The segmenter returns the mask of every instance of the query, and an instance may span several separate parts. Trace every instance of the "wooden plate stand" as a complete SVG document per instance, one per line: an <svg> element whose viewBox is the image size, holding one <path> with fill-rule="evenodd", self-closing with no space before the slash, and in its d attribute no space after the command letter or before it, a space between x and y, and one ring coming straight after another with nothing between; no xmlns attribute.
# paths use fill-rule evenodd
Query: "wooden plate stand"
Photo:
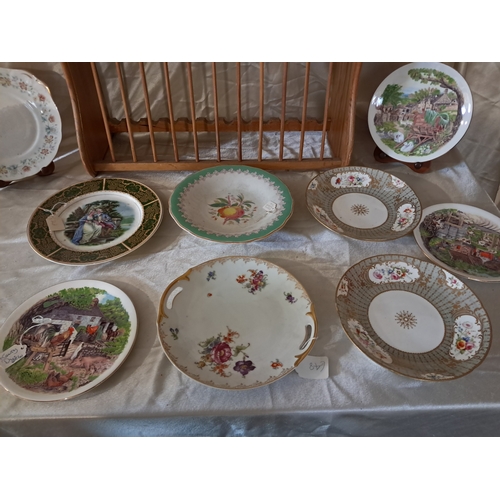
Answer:
<svg viewBox="0 0 500 500"><path fill-rule="evenodd" d="M413 163L400 161L393 158L389 156L384 152L377 146L374 151L374 156L375 160L381 163L389 163L398 162L403 164L407 166L417 173L425 173L429 170L431 165L431 161L419 162Z"/></svg>
<svg viewBox="0 0 500 500"><path fill-rule="evenodd" d="M51 175L54 171L55 169L55 165L53 161L51 161L50 164L45 167L42 168L36 175L44 177L45 176ZM7 186L11 184L16 181L0 181L0 188L6 187Z"/></svg>

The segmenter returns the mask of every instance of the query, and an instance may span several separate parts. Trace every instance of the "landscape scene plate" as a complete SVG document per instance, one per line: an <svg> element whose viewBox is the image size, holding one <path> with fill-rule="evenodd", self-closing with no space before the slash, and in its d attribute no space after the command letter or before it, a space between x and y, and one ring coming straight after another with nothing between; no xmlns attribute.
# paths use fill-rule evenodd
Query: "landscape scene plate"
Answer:
<svg viewBox="0 0 500 500"><path fill-rule="evenodd" d="M357 239L373 241L386 241L401 237L412 231L418 224L421 214L421 203L413 191L403 180L380 170L353 166L333 169L321 173L309 183L306 194L307 207L316 220L329 229L342 235Z"/></svg>
<svg viewBox="0 0 500 500"><path fill-rule="evenodd" d="M270 384L290 373L306 356L316 340L317 325L313 305L307 293L298 281L285 270L265 260L242 257L227 257L208 261L193 268L172 282L165 291L160 301L158 321L158 331L160 342L167 357L184 374L202 384L221 389L250 389Z"/></svg>
<svg viewBox="0 0 500 500"><path fill-rule="evenodd" d="M62 138L62 129L60 115L48 88L39 80L35 76L24 71L5 68L0 68L0 180L6 182L17 180L34 175L43 168L49 165L55 156Z"/></svg>
<svg viewBox="0 0 500 500"><path fill-rule="evenodd" d="M93 388L112 375L129 354L136 336L137 320L135 309L129 297L116 287L104 282L92 280L77 280L56 285L38 293L25 302L15 310L0 329L0 383L9 392L24 399L36 401L53 401L64 400L81 394Z"/></svg>
<svg viewBox="0 0 500 500"><path fill-rule="evenodd" d="M459 204L445 203L424 208L421 222L414 232L416 241L428 258L452 272L469 279L480 281L500 281L500 218L488 212L475 207Z"/></svg>
<svg viewBox="0 0 500 500"><path fill-rule="evenodd" d="M162 217L162 207L158 196L148 187L140 183L126 179L110 178L100 178L71 186L50 197L34 211L28 224L28 240L33 249L41 256L56 263L70 265L86 265L97 264L119 258L133 251L148 240L158 230ZM54 230L49 224L54 217L61 224L59 229Z"/></svg>
<svg viewBox="0 0 500 500"><path fill-rule="evenodd" d="M446 64L434 62L412 63L399 68L388 76L377 89L371 100L368 112L368 122L370 133L377 146L390 157L403 162L422 162L432 160L446 153L460 141L469 127L473 110L473 103L470 89L463 77L455 70Z"/></svg>
<svg viewBox="0 0 500 500"><path fill-rule="evenodd" d="M490 347L492 333L490 320L480 301L466 285L452 274L434 264L404 255L380 255L363 260L351 267L342 277L337 288L336 300L337 308L342 325L348 337L361 351L378 364L401 375L423 380L451 380L467 375L485 359Z"/></svg>
<svg viewBox="0 0 500 500"><path fill-rule="evenodd" d="M169 206L171 215L179 226L193 235L214 241L229 243L253 241L264 238L283 227L292 214L293 204L291 195L285 184L275 176L261 169L245 166L224 166L208 168L192 174L185 178L175 189L171 197Z"/></svg>

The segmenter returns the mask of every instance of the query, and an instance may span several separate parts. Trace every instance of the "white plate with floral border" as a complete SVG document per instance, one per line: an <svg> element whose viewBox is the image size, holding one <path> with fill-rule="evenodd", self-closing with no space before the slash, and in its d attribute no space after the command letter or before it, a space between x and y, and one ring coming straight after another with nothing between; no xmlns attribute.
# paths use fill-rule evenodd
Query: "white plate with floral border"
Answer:
<svg viewBox="0 0 500 500"><path fill-rule="evenodd" d="M89 280L76 280L55 285L38 293L26 301L11 314L0 330L0 340L2 347L0 354L0 383L9 392L24 399L36 401L58 401L72 398L90 390L112 375L129 354L135 340L137 327L137 317L135 309L129 297L117 287L101 281Z"/></svg>
<svg viewBox="0 0 500 500"><path fill-rule="evenodd" d="M381 170L364 167L353 166L333 169L321 173L309 183L306 194L307 207L316 220L329 229L344 236L362 240L375 241L386 241L402 237L412 231L418 224L421 214L421 204L413 190L402 180Z"/></svg>
<svg viewBox="0 0 500 500"><path fill-rule="evenodd" d="M163 293L159 306L158 331L160 342L167 357L184 374L200 383L220 389L251 389L272 383L294 370L310 351L316 339L317 323L312 302L301 284L285 270L265 260L243 257L226 257L212 260L198 265L172 282Z"/></svg>
<svg viewBox="0 0 500 500"><path fill-rule="evenodd" d="M462 139L470 124L473 108L472 94L468 85L462 76L450 66L437 62L410 63L394 71L380 84L372 98L368 112L368 122L370 133L377 146L390 157L403 162L423 162L435 159L446 153Z"/></svg>
<svg viewBox="0 0 500 500"><path fill-rule="evenodd" d="M283 227L291 216L293 211L293 201L287 186L275 176L259 168L240 165L241 166L224 166L207 168L189 175L175 189L171 196L169 206L170 213L177 224L186 231L201 238L224 243L244 243L264 238Z"/></svg>
<svg viewBox="0 0 500 500"><path fill-rule="evenodd" d="M24 71L4 68L0 68L0 180L6 182L18 180L35 174L45 167L49 165L55 156L62 138L62 129L60 115L47 86L31 74Z"/></svg>
<svg viewBox="0 0 500 500"><path fill-rule="evenodd" d="M483 362L490 348L492 334L490 321L486 311L477 297L465 284L452 274L438 266L409 256L388 254L368 258L352 266L342 277L337 288L336 305L342 325L348 337L361 351L378 364L401 375L422 380L452 380L468 374Z"/></svg>
<svg viewBox="0 0 500 500"><path fill-rule="evenodd" d="M424 208L421 222L414 232L415 239L422 250L429 259L452 272L471 280L496 282L500 281L500 218L484 210L471 206L452 203L444 203Z"/></svg>

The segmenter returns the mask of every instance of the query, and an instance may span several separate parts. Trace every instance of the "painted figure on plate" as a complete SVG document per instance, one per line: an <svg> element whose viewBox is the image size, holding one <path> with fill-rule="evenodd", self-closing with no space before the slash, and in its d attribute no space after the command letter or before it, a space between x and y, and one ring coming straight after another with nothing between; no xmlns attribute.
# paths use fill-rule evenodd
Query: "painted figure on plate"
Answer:
<svg viewBox="0 0 500 500"><path fill-rule="evenodd" d="M134 219L133 214L127 206L122 203L115 201L104 200L78 208L67 217L65 235L76 245L97 245L109 242L121 236L130 226Z"/></svg>

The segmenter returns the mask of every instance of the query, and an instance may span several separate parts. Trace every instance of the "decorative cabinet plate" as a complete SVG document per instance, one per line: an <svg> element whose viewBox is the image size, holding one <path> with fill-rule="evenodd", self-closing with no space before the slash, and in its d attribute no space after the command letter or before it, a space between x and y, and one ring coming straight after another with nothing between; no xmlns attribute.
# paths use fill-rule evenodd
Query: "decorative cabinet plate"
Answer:
<svg viewBox="0 0 500 500"><path fill-rule="evenodd" d="M458 378L471 372L484 360L489 350L491 341L491 323L485 310L477 297L464 283L447 271L431 263L403 255L381 255L363 260L350 268L341 279L337 289L336 300L337 308L342 325L347 335L355 345L373 361L401 375L423 380L449 380Z"/></svg>
<svg viewBox="0 0 500 500"><path fill-rule="evenodd" d="M289 190L283 182L275 176L261 169L245 166L225 166L208 168L192 174L183 180L175 189L170 200L170 213L178 225L189 233L202 238L225 243L248 242L264 238L283 227L293 213L293 202Z"/></svg>
<svg viewBox="0 0 500 500"><path fill-rule="evenodd" d="M432 160L445 154L459 142L469 127L473 109L473 103L470 89L463 77L454 69L444 64L435 62L408 64L391 73L380 85L373 96L368 110L368 122L370 133L377 146L390 157L400 161L414 163Z"/></svg>
<svg viewBox="0 0 500 500"><path fill-rule="evenodd" d="M134 307L130 299L118 288L105 282L90 280L77 280L56 285L36 294L15 310L0 329L1 350L0 355L0 383L6 390L19 397L35 401L58 401L77 396L95 387L115 372L129 354L136 337L137 319Z"/></svg>
<svg viewBox="0 0 500 500"><path fill-rule="evenodd" d="M49 165L55 156L62 138L61 118L57 108L46 85L39 81L35 76L24 71L4 68L0 68L0 181L8 182L17 180L34 175L43 168Z"/></svg>
<svg viewBox="0 0 500 500"><path fill-rule="evenodd" d="M114 260L133 251L148 240L158 230L162 217L162 207L158 196L148 187L140 183L126 179L108 178L100 178L68 187L49 198L35 210L28 224L28 240L33 249L41 256L56 263L70 265L90 265Z"/></svg>
<svg viewBox="0 0 500 500"><path fill-rule="evenodd" d="M332 169L321 173L309 183L306 194L307 207L316 220L329 229L344 236L369 241L384 241L399 238L411 232L419 222L421 214L421 204L413 190L399 178L380 170L355 166Z"/></svg>
<svg viewBox="0 0 500 500"><path fill-rule="evenodd" d="M285 270L265 260L242 257L227 257L208 261L193 268L172 282L165 291L160 301L158 321L159 338L165 354L182 373L203 384L220 389L250 389L271 383L287 375L305 358L316 340L317 324L312 302L301 284Z"/></svg>
<svg viewBox="0 0 500 500"><path fill-rule="evenodd" d="M475 207L459 204L445 203L424 208L421 222L414 232L416 241L428 258L452 272L469 279L480 281L500 281L500 218L488 212Z"/></svg>

